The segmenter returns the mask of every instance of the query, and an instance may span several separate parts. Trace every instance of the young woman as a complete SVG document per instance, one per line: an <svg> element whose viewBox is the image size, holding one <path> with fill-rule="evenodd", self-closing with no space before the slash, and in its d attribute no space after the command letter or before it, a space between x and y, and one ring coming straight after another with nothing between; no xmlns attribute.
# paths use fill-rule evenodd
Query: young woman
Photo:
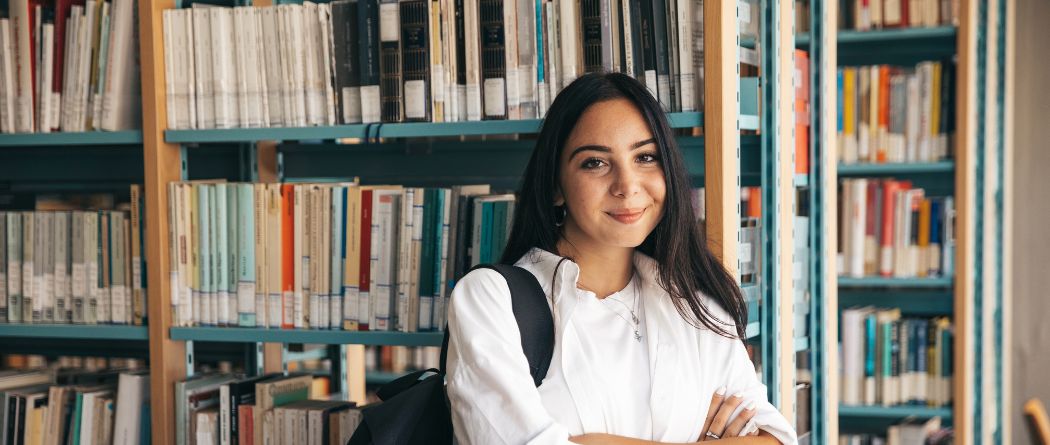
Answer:
<svg viewBox="0 0 1050 445"><path fill-rule="evenodd" d="M460 444L677 443L718 440L728 443L796 443L795 431L766 399L766 387L758 380L743 343L746 307L735 281L708 249L690 202L690 181L682 156L659 104L639 82L623 74L586 74L559 93L547 115L526 171L515 209L513 228L501 262L520 266L535 275L548 298L555 324L555 348L549 371L538 388L532 380L513 314L509 286L497 271L482 269L468 273L454 288L449 309L450 340L446 376L456 438Z"/></svg>

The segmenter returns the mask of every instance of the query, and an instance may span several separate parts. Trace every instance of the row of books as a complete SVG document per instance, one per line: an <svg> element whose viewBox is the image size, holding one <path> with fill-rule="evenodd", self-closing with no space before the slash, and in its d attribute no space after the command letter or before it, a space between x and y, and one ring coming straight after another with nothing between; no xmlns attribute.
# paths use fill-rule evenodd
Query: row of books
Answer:
<svg viewBox="0 0 1050 445"><path fill-rule="evenodd" d="M212 445L291 444L326 445L347 443L362 419L360 410L354 403L334 400L320 400L328 394L312 394L313 376L302 374L285 375L278 373L252 377L227 374L199 375L175 384L176 445Z"/></svg>
<svg viewBox="0 0 1050 445"><path fill-rule="evenodd" d="M863 31L886 28L931 27L942 26L958 26L959 20L959 0L842 0L840 4L838 21L839 29L851 29Z"/></svg>
<svg viewBox="0 0 1050 445"><path fill-rule="evenodd" d="M137 3L133 0L57 0L48 2L33 0L12 0L4 3L8 7L0 21L0 131L7 133L104 130L112 131L139 128L141 103L138 51Z"/></svg>
<svg viewBox="0 0 1050 445"><path fill-rule="evenodd" d="M195 3L192 8L163 11L168 125L172 129L326 125L381 122L428 121L438 122L541 118L560 90L582 74L595 71L624 72L644 82L669 112L699 110L703 88L702 2L698 0L659 0L652 2L621 0L584 0L580 2L505 0L343 0L330 3L283 4L278 6L225 8Z"/></svg>
<svg viewBox="0 0 1050 445"><path fill-rule="evenodd" d="M935 417L925 420L912 417L888 427L885 434L842 434L839 438L839 445L947 445L953 443L953 429L949 427L942 427L941 417Z"/></svg>
<svg viewBox="0 0 1050 445"><path fill-rule="evenodd" d="M365 346L365 371L378 371L401 374L415 370L434 368L438 368L440 360L440 347L375 346Z"/></svg>
<svg viewBox="0 0 1050 445"><path fill-rule="evenodd" d="M104 324L143 325L146 321L147 307L142 225L139 186L133 186L133 199L129 210L0 212L0 322L19 323Z"/></svg>
<svg viewBox="0 0 1050 445"><path fill-rule="evenodd" d="M141 371L107 371L93 372L61 370L44 370L26 371L0 371L0 443L7 445L62 445L66 444L97 445L136 443L149 443L150 432L149 399L149 374Z"/></svg>
<svg viewBox="0 0 1050 445"><path fill-rule="evenodd" d="M170 184L173 305L176 326L195 325L314 329L429 331L444 329L446 300L454 281L474 264L498 261L505 245L514 208L514 195L491 195L489 185L422 188L395 186L358 186L355 182L341 183L289 184L180 182Z"/></svg>
<svg viewBox="0 0 1050 445"><path fill-rule="evenodd" d="M840 231L839 238L841 275L855 277L875 276L894 277L922 277L951 276L954 272L954 259L955 241L954 228L955 206L953 197L926 197L924 189L915 187L907 180L861 178L840 180Z"/></svg>
<svg viewBox="0 0 1050 445"><path fill-rule="evenodd" d="M927 162L945 159L951 156L954 125L955 68L952 62L922 62L914 67L905 68L882 65L840 68L837 73L838 100L837 129L840 150L839 161L845 163Z"/></svg>
<svg viewBox="0 0 1050 445"><path fill-rule="evenodd" d="M900 309L881 309L870 307L855 307L843 310L841 332L843 405L879 405L883 406L910 405L939 407L952 404L952 351L953 327L948 317L924 318L903 318Z"/></svg>

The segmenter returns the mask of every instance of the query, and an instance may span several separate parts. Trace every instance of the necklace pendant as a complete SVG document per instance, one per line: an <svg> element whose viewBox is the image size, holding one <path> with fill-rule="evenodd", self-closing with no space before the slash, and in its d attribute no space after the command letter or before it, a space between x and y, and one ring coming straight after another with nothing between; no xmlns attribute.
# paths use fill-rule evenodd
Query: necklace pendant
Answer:
<svg viewBox="0 0 1050 445"><path fill-rule="evenodd" d="M642 338L642 337L638 330L636 330L635 329L634 334L636 341L640 342Z"/></svg>

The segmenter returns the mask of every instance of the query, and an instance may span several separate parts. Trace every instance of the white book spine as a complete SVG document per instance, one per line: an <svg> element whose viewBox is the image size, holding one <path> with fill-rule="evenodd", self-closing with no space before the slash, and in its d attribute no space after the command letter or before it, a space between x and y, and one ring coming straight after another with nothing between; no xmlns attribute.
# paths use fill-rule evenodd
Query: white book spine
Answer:
<svg viewBox="0 0 1050 445"><path fill-rule="evenodd" d="M43 134L52 132L52 126L53 103L51 89L53 72L54 40L54 24L43 24L42 49L42 59L37 72L40 80L38 88L39 94L38 109L39 115L38 119L40 130Z"/></svg>
<svg viewBox="0 0 1050 445"><path fill-rule="evenodd" d="M576 1L568 0L558 0L560 21L560 42L562 42L561 49L561 61L562 83L566 86L568 85L579 76L578 66L577 41L581 40L578 30L579 18Z"/></svg>
<svg viewBox="0 0 1050 445"><path fill-rule="evenodd" d="M481 82L479 12L477 2L467 1L464 4L465 45L466 55L466 117L467 121L481 121L483 109L482 110Z"/></svg>
<svg viewBox="0 0 1050 445"><path fill-rule="evenodd" d="M192 34L194 41L194 52L196 91L197 129L209 129L216 128L214 77L212 71L211 15L207 8L194 8L192 11L194 28Z"/></svg>

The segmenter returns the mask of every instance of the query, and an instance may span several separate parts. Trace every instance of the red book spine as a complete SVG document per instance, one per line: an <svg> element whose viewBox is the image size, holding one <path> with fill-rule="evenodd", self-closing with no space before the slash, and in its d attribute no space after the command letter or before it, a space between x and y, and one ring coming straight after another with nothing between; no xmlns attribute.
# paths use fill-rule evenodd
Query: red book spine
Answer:
<svg viewBox="0 0 1050 445"><path fill-rule="evenodd" d="M893 275L892 258L892 253L894 237L894 231L896 195L900 189L900 185L897 181L889 180L884 180L884 201L882 217L882 228L879 271L880 275L888 277Z"/></svg>
<svg viewBox="0 0 1050 445"><path fill-rule="evenodd" d="M368 189L363 189L361 193L361 214L360 269L359 288L360 300L363 307L370 308L370 279L371 233L372 203L373 191ZM358 315L360 331L369 331L370 310L361 311L359 307Z"/></svg>
<svg viewBox="0 0 1050 445"><path fill-rule="evenodd" d="M294 253L294 229L295 201L294 184L282 184L280 189L281 195L281 257L281 299L282 305L281 328L286 329L294 329L294 307L295 303L294 282L294 266L295 262Z"/></svg>

